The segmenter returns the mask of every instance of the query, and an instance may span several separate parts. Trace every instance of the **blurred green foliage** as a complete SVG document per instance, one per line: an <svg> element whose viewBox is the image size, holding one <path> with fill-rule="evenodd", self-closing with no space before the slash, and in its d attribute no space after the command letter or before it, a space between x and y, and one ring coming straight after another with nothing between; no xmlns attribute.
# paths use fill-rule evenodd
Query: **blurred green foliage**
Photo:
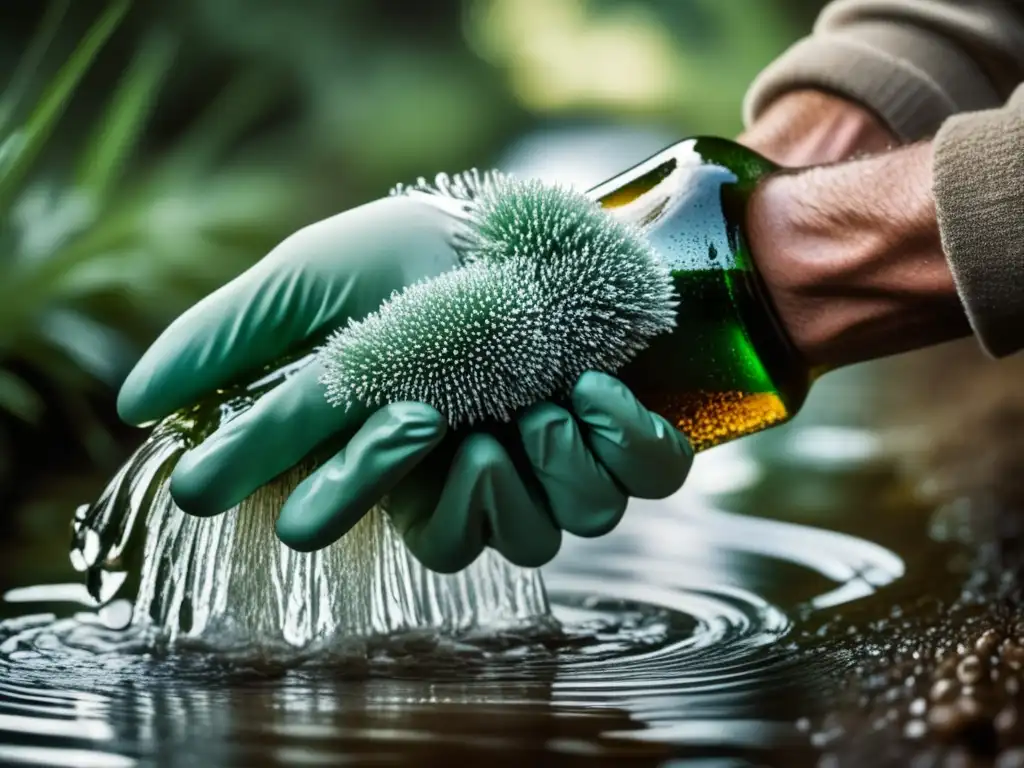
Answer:
<svg viewBox="0 0 1024 768"><path fill-rule="evenodd" d="M256 260L289 232L319 217L383 194L397 180L490 163L514 138L550 122L578 121L667 128L674 133L733 133L739 129L739 101L751 77L808 27L819 0L443 0L415 4L400 0L230 0L38 2L11 0L0 7L2 97L0 101L0 491L28 483L26 468L48 470L58 452L108 469L139 436L118 429L111 404L117 384L149 340L181 310Z"/></svg>
<svg viewBox="0 0 1024 768"><path fill-rule="evenodd" d="M249 264L292 228L301 224L311 208L309 185L279 168L261 168L257 163L224 163L227 149L264 100L262 85L240 72L169 148L145 158L137 151L176 56L178 37L158 24L135 40L124 71L102 91L86 95L95 102L89 119L76 121L61 132L67 105L75 99L87 73L122 24L130 7L130 0L116 0L103 7L69 52L60 51L57 42L71 2L60 0L49 6L0 99L0 483L33 442L25 426L48 427L41 437L54 441L75 441L93 461L106 465L119 454L109 428L109 396L145 344L179 312ZM34 75L57 55L62 61L45 82Z"/></svg>

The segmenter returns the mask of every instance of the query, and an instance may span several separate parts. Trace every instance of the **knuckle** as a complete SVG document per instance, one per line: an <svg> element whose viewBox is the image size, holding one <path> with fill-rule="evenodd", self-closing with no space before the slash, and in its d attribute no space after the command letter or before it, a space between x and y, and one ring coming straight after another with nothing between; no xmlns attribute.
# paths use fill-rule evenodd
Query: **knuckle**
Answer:
<svg viewBox="0 0 1024 768"><path fill-rule="evenodd" d="M429 570L440 574L451 575L463 570L472 564L482 551L482 547L475 550L439 547L435 545L426 547L421 546L408 548L419 563Z"/></svg>
<svg viewBox="0 0 1024 768"><path fill-rule="evenodd" d="M620 522L625 512L627 504L627 499L623 497L613 504L593 509L586 514L575 516L562 527L571 534L584 538L596 538L610 533Z"/></svg>
<svg viewBox="0 0 1024 768"><path fill-rule="evenodd" d="M539 568L549 563L559 552L562 541L561 531L557 529L552 529L551 533L532 546L508 552L502 551L501 553L511 564L524 568Z"/></svg>
<svg viewBox="0 0 1024 768"><path fill-rule="evenodd" d="M482 543L468 541L463 537L441 536L432 536L424 532L423 525L419 524L408 527L402 534L403 540L408 550L421 565L431 571L441 574L454 574L466 568L474 562L482 551L483 547Z"/></svg>
<svg viewBox="0 0 1024 768"><path fill-rule="evenodd" d="M660 465L657 472L650 474L639 484L643 493L633 493L639 497L649 499L661 499L669 497L678 491L683 485L687 475L687 466L681 462L674 460Z"/></svg>
<svg viewBox="0 0 1024 768"><path fill-rule="evenodd" d="M463 447L464 457L470 469L482 474L497 469L502 466L509 460L507 454L498 441L489 436L481 435L474 435L466 441Z"/></svg>
<svg viewBox="0 0 1024 768"><path fill-rule="evenodd" d="M571 416L566 410L552 403L545 402L535 406L525 415L523 421L528 427L542 429L552 426L559 426L571 423Z"/></svg>

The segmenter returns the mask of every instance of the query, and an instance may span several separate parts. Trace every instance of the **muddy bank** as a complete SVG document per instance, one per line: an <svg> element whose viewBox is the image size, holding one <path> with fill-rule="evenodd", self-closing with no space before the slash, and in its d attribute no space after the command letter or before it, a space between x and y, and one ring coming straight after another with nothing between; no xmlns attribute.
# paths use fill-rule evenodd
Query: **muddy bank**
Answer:
<svg viewBox="0 0 1024 768"><path fill-rule="evenodd" d="M908 766L964 768L1024 766L1024 365L1024 360L985 361L971 345L959 344L917 357L917 369L904 370L904 384L885 403L894 466L916 501L930 510L929 537L955 546L948 559L932 566L937 586L947 574L958 574L959 590L952 597L937 589L869 615L810 622L799 631L796 646L807 659L830 659L832 703L827 713L800 719L799 727L821 753L820 768Z"/></svg>

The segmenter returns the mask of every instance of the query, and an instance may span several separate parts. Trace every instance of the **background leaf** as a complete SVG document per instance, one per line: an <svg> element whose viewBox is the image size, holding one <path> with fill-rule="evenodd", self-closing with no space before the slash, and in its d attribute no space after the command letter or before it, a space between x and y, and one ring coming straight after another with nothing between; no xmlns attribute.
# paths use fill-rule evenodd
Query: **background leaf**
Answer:
<svg viewBox="0 0 1024 768"><path fill-rule="evenodd" d="M693 133L729 133L737 130L740 99L751 76L808 26L820 2L809 0L437 0L413 5L401 0L307 0L293 4L271 0L96 0L92 2L8 0L0 8L0 279L0 509L14 509L42 487L57 490L72 469L99 486L144 434L119 424L113 403L120 380L149 343L177 314L258 260L288 234L306 224L384 194L397 181L506 162L510 149L533 146L553 131L565 136L562 160L614 170L617 147L578 138L597 125L609 136L678 138Z"/></svg>
<svg viewBox="0 0 1024 768"><path fill-rule="evenodd" d="M0 211L10 203L32 164L45 145L54 129L66 103L97 56L123 19L130 6L130 0L112 0L105 11L87 32L78 47L72 54L58 74L45 90L28 120L14 133L18 138L13 152L5 158L6 162L0 168ZM42 39L49 35L49 18L39 32Z"/></svg>

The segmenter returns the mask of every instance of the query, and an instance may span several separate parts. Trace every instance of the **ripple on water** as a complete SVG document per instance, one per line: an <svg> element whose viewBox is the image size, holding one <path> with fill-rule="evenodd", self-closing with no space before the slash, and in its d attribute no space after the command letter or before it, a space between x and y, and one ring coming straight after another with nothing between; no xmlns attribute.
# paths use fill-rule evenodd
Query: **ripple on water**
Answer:
<svg viewBox="0 0 1024 768"><path fill-rule="evenodd" d="M788 739L794 692L817 673L804 659L798 668L783 646L797 611L835 606L859 598L901 577L904 563L892 552L862 539L811 527L733 514L715 507L697 488L662 503L635 503L616 534L598 540L570 540L545 574L557 626L508 628L499 633L440 636L415 633L286 659L238 652L232 656L187 646L166 653L140 628L110 629L93 610L68 618L26 616L0 625L0 762L27 762L34 749L49 749L44 765L119 765L117 761L173 753L182 762L282 765L339 761L344 755L359 764L397 762L407 755L454 755L459 750L486 749L517 758L544 753L656 759L671 746L762 747Z"/></svg>

